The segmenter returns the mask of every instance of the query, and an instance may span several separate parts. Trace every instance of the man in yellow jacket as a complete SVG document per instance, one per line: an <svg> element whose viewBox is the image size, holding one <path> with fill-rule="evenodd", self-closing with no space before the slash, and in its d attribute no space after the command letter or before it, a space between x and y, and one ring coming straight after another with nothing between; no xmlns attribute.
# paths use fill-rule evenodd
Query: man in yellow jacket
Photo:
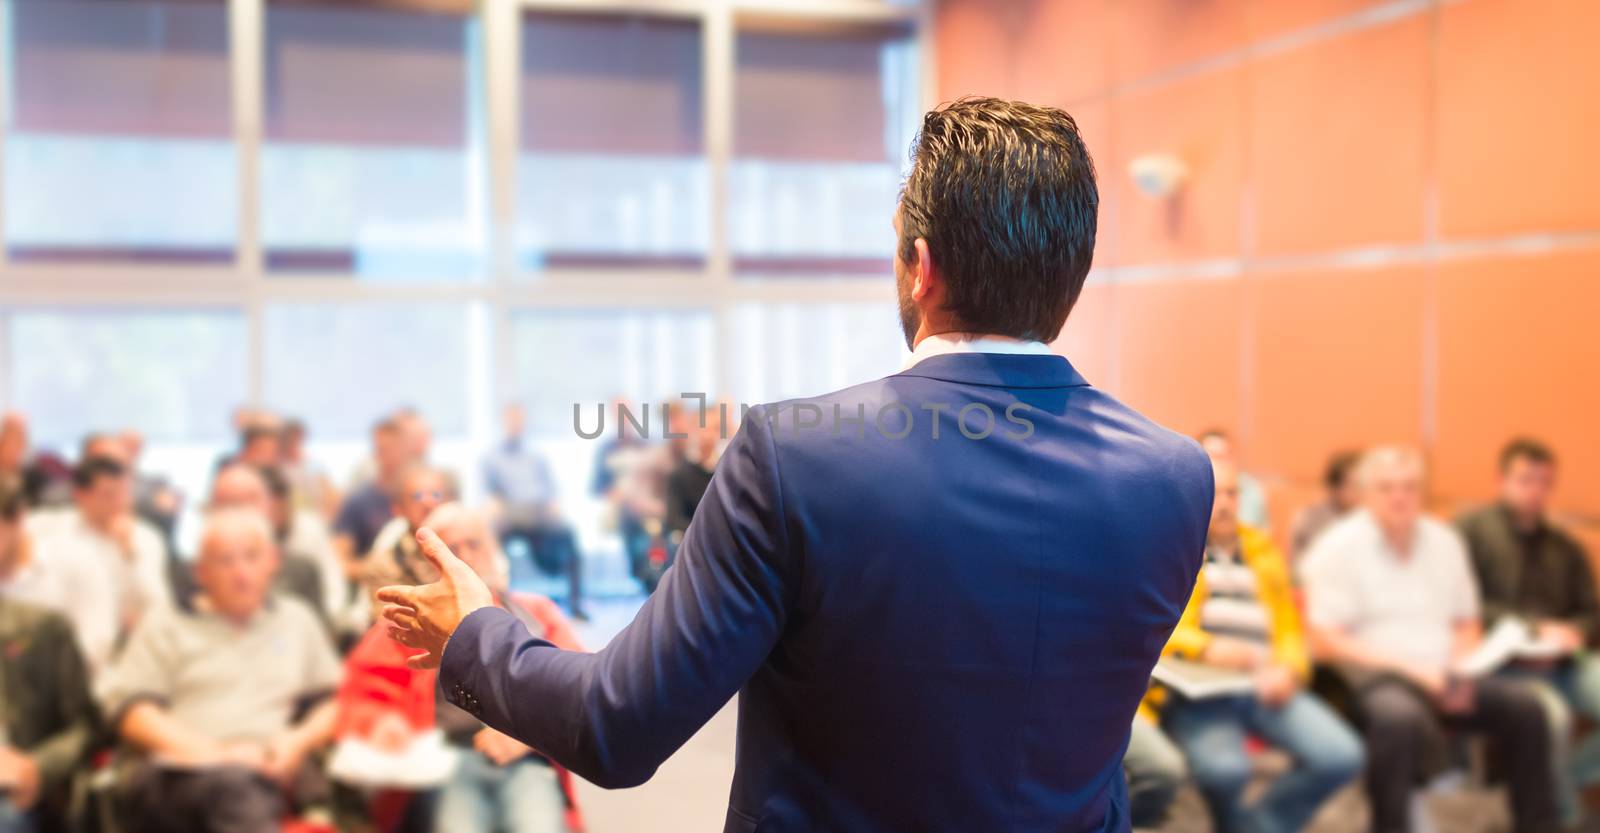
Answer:
<svg viewBox="0 0 1600 833"><path fill-rule="evenodd" d="M1360 773L1364 756L1359 738L1330 708L1303 687L1309 676L1308 651L1283 556L1264 533L1238 522L1238 475L1231 462L1215 461L1216 495L1208 536L1206 559L1191 599L1168 644L1167 654L1248 673L1254 679L1253 693L1190 699L1171 693L1162 710L1162 725L1187 757L1191 773L1212 812L1218 832L1291 833L1305 827L1325 799ZM1247 806L1242 799L1252 771L1245 748L1246 736L1254 736L1291 754L1295 768L1275 781L1259 799Z"/></svg>

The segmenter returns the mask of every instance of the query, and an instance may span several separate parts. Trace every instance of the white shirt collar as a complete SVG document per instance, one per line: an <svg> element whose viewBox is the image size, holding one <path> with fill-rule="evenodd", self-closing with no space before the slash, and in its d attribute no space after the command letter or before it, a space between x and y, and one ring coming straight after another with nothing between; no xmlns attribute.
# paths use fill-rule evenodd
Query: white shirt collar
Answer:
<svg viewBox="0 0 1600 833"><path fill-rule="evenodd" d="M941 333L928 336L919 343L903 363L902 370L909 369L924 360L939 355L966 353L1005 354L1020 355L1053 355L1053 351L1043 342L1019 339L1002 336L971 333Z"/></svg>

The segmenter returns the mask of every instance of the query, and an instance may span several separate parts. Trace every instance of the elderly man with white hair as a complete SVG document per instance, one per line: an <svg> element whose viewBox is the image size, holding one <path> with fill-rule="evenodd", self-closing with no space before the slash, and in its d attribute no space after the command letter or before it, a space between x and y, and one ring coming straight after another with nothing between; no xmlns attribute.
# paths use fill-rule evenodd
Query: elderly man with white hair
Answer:
<svg viewBox="0 0 1600 833"><path fill-rule="evenodd" d="M421 732L437 728L461 751L460 763L450 782L443 787L424 825L439 833L497 830L507 833L555 833L563 828L563 812L575 810L568 775L530 747L482 723L438 694L438 672L413 667L417 652L390 639L388 623L379 622L347 658L346 681L340 693L340 736L359 738L379 747L399 751ZM558 605L544 596L509 592L507 562L486 514L448 502L435 508L420 525L433 530L490 588L498 605L518 618L530 633L567 650L583 650ZM420 559L421 581L437 580L438 572L428 561Z"/></svg>
<svg viewBox="0 0 1600 833"><path fill-rule="evenodd" d="M1464 676L1455 669L1482 641L1479 594L1464 545L1451 527L1424 514L1424 466L1420 453L1401 447L1381 447L1368 452L1357 469L1364 506L1327 529L1313 544L1302 565L1313 653L1344 671L1355 689L1367 747L1367 781L1374 833L1401 833L1409 829L1411 789L1441 766L1445 747L1443 729L1485 734L1505 760L1515 833L1542 833L1559 829L1546 719L1537 697L1524 685L1503 679Z"/></svg>
<svg viewBox="0 0 1600 833"><path fill-rule="evenodd" d="M200 592L192 605L154 612L142 621L105 681L100 695L104 713L122 741L137 752L124 785L131 833L266 833L276 830L290 808L287 799L309 755L331 739L337 714L331 698L341 678L338 660L316 615L301 601L269 592L279 559L268 521L259 513L242 507L215 511L205 524L195 569Z"/></svg>

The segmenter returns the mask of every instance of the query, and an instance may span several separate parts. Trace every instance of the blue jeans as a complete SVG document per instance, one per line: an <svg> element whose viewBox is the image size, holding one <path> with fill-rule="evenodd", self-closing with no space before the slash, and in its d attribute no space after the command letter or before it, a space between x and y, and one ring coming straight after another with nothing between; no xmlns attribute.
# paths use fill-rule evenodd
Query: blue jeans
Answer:
<svg viewBox="0 0 1600 833"><path fill-rule="evenodd" d="M1303 828L1329 796L1358 775L1363 765L1363 748L1356 734L1329 708L1314 696L1300 691L1280 708L1267 707L1252 695L1189 700L1178 698L1166 706L1162 720L1169 734L1186 755L1192 775L1212 813L1216 829L1225 833L1293 833ZM1251 776L1251 764L1244 746L1247 735L1253 735L1288 752L1295 759L1294 769L1276 780L1254 805L1245 807L1242 796Z"/></svg>
<svg viewBox="0 0 1600 833"><path fill-rule="evenodd" d="M564 799L553 769L536 759L526 759L500 768L476 750L462 749L458 771L439 793L433 833L487 833L492 830L507 833L560 833L564 824Z"/></svg>
<svg viewBox="0 0 1600 833"><path fill-rule="evenodd" d="M1600 781L1600 731L1591 731L1576 747L1572 743L1574 716L1580 715L1592 721L1600 721L1600 657L1582 652L1569 662L1542 671L1513 667L1504 672L1504 676L1529 682L1545 711L1552 736L1551 751L1553 755L1563 821L1570 825L1576 825L1583 816L1580 790Z"/></svg>

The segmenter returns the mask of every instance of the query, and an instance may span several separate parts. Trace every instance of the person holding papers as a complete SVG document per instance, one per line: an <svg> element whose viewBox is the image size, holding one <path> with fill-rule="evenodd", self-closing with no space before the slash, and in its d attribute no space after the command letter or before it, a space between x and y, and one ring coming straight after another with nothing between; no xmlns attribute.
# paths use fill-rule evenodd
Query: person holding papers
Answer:
<svg viewBox="0 0 1600 833"><path fill-rule="evenodd" d="M1600 733L1593 732L1575 749L1569 749L1575 713L1600 722L1600 663L1585 651L1593 643L1600 624L1600 603L1586 551L1576 540L1547 519L1556 473L1556 457L1546 446L1532 439L1515 439L1505 447L1500 456L1499 501L1458 518L1456 525L1466 542L1482 592L1484 625L1520 624L1550 656L1547 660L1513 662L1503 673L1535 683L1549 715L1563 817L1573 827L1583 820L1579 788L1600 781Z"/></svg>
<svg viewBox="0 0 1600 833"><path fill-rule="evenodd" d="M1238 521L1238 473L1231 461L1213 460L1216 489L1204 564L1193 594L1167 645L1167 651L1192 661L1233 669L1254 679L1253 691L1190 699L1172 691L1162 715L1166 730L1187 756L1189 766L1221 832L1290 833L1305 827L1325 799L1355 777L1362 767L1362 747L1355 733L1323 702L1303 688L1309 674L1308 654L1283 557L1265 534ZM1257 801L1247 805L1243 796L1252 772L1244 741L1251 734L1291 753L1295 768L1277 779Z"/></svg>
<svg viewBox="0 0 1600 833"><path fill-rule="evenodd" d="M1315 541L1302 566L1313 655L1345 672L1354 689L1367 743L1367 781L1374 833L1396 833L1410 829L1410 791L1444 764L1444 729L1486 734L1505 763L1515 833L1545 833L1559 828L1545 714L1530 687L1499 677L1473 679L1455 669L1476 649L1482 636L1478 593L1465 548L1452 528L1423 514L1424 467L1420 454L1407 448L1383 447L1369 451L1358 468L1364 507L1336 523Z"/></svg>

